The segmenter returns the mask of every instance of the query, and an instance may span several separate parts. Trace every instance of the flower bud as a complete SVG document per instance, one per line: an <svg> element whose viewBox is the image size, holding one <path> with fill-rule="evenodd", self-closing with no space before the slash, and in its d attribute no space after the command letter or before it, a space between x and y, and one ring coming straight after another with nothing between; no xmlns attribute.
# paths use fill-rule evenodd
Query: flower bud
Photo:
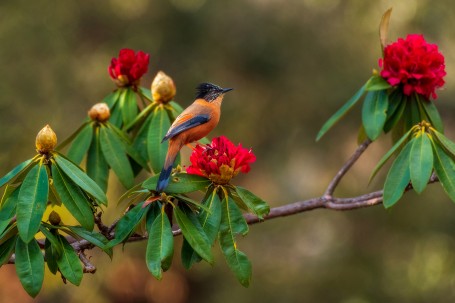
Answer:
<svg viewBox="0 0 455 303"><path fill-rule="evenodd" d="M53 211L49 214L49 222L53 225L59 225L61 222L61 218L57 212Z"/></svg>
<svg viewBox="0 0 455 303"><path fill-rule="evenodd" d="M163 72L159 71L152 82L151 89L153 100L160 103L167 103L173 99L176 93L176 87L171 77L170 77Z"/></svg>
<svg viewBox="0 0 455 303"><path fill-rule="evenodd" d="M49 152L53 150L57 144L57 137L55 133L48 124L37 134L36 141L36 148L38 152L43 154Z"/></svg>
<svg viewBox="0 0 455 303"><path fill-rule="evenodd" d="M88 114L91 120L100 122L102 123L107 121L110 117L110 112L109 108L106 103L96 103L88 112Z"/></svg>

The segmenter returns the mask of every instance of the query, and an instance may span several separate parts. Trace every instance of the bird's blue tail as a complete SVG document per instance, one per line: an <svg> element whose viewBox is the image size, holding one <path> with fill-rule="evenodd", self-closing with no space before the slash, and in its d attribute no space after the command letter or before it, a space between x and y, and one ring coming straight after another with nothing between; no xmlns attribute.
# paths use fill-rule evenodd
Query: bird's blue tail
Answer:
<svg viewBox="0 0 455 303"><path fill-rule="evenodd" d="M158 192L162 192L167 186L169 182L170 177L172 170L172 164L167 167L168 168L164 167L162 170L159 176L159 179L156 187L156 191Z"/></svg>

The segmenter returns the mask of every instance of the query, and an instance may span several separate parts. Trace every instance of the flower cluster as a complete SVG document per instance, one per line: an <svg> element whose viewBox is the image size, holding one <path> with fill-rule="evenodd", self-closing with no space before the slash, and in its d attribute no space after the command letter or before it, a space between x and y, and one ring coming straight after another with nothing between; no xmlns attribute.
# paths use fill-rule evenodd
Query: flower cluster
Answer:
<svg viewBox="0 0 455 303"><path fill-rule="evenodd" d="M126 86L133 85L137 84L141 77L148 71L148 67L150 55L141 51L135 52L134 50L125 48L120 50L118 58L112 58L110 66L108 68L109 73L111 77L116 83L119 86Z"/></svg>
<svg viewBox="0 0 455 303"><path fill-rule="evenodd" d="M380 74L390 85L395 86L401 85L403 93L408 96L415 92L427 98L438 98L435 92L436 88L442 87L445 83L443 78L446 74L445 69L444 57L438 50L438 45L427 43L422 35L415 34L411 34L404 39L400 38L395 42L385 47L384 52L384 58L379 60L379 64L382 69Z"/></svg>
<svg viewBox="0 0 455 303"><path fill-rule="evenodd" d="M256 158L252 151L242 147L241 144L235 146L230 140L223 136L212 139L211 143L204 146L197 145L190 157L191 164L187 169L187 173L204 176L210 179L213 183L222 185L230 183L228 182L240 172L246 173L249 172L251 163L255 162Z"/></svg>

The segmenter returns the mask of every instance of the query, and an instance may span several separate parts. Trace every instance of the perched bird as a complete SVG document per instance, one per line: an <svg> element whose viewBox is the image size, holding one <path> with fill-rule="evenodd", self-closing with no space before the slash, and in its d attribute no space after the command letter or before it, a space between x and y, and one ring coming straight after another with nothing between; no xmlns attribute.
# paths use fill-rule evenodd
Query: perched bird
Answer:
<svg viewBox="0 0 455 303"><path fill-rule="evenodd" d="M173 164L178 153L183 146L198 140L209 134L215 127L218 123L220 118L220 107L225 93L231 91L233 88L222 88L216 85L209 83L202 83L197 88L196 100L179 115L172 124L162 141L169 140L169 146L164 165L159 178L156 189L157 192L162 192L168 184Z"/></svg>

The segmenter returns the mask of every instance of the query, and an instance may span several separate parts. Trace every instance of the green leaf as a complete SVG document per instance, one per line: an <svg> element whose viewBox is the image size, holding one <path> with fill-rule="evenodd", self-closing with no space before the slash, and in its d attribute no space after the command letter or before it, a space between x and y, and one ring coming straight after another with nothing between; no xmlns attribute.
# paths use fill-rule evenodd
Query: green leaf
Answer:
<svg viewBox="0 0 455 303"><path fill-rule="evenodd" d="M67 153L67 157L73 161L74 163L79 164L83 159L89 148L92 141L93 131L92 124L88 123L79 133L74 140L72 144Z"/></svg>
<svg viewBox="0 0 455 303"><path fill-rule="evenodd" d="M74 285L79 286L81 282L83 276L83 272L82 265L77 254L73 248L66 239L66 238L61 235L57 235L59 241L63 249L60 258L57 259L57 263L61 273L64 277Z"/></svg>
<svg viewBox="0 0 455 303"><path fill-rule="evenodd" d="M367 81L365 89L367 91L381 91L386 90L392 87L385 79L378 75L374 76L373 76Z"/></svg>
<svg viewBox="0 0 455 303"><path fill-rule="evenodd" d="M62 171L75 183L79 186L86 192L92 196L102 204L107 205L107 198L105 194L101 188L89 177L78 167L70 161L68 160L60 154L54 154L54 158L57 164Z"/></svg>
<svg viewBox="0 0 455 303"><path fill-rule="evenodd" d="M18 235L17 224L15 221L14 223L10 224L6 230L0 235L0 245L1 245L6 242L6 241L12 237Z"/></svg>
<svg viewBox="0 0 455 303"><path fill-rule="evenodd" d="M365 84L355 93L353 97L346 102L336 113L329 118L322 127L317 136L316 141L319 141L322 136L330 129L343 117L347 114L360 99L364 93L366 88L366 84Z"/></svg>
<svg viewBox="0 0 455 303"><path fill-rule="evenodd" d="M149 115L144 122L135 137L132 147L134 149L140 154L142 159L148 159L147 146L148 130L149 132L151 122L153 118L153 115Z"/></svg>
<svg viewBox="0 0 455 303"><path fill-rule="evenodd" d="M147 231L149 232L146 253L146 258L147 266L152 275L159 280L162 280L162 270L166 271L170 267L174 250L173 235L170 222L164 211L164 206L163 209L153 221L151 228Z"/></svg>
<svg viewBox="0 0 455 303"><path fill-rule="evenodd" d="M454 160L455 158L455 143L450 140L441 133L437 131L432 131L432 132L438 141L441 145Z"/></svg>
<svg viewBox="0 0 455 303"><path fill-rule="evenodd" d="M134 175L130 164L128 159L126 155L125 147L123 143L111 129L106 127L101 127L100 132L100 139L101 149L106 160L109 165L113 170L124 187L131 188L134 184Z"/></svg>
<svg viewBox="0 0 455 303"><path fill-rule="evenodd" d="M30 159L26 161L25 161L18 165L9 172L4 176L0 179L0 187L1 187L7 183L17 175L21 172L25 170L32 162L35 159Z"/></svg>
<svg viewBox="0 0 455 303"><path fill-rule="evenodd" d="M170 105L166 107L169 116L172 122L173 121L177 118L178 114L179 115L183 112L183 108L177 103L174 101L172 101L167 104Z"/></svg>
<svg viewBox="0 0 455 303"><path fill-rule="evenodd" d="M436 130L443 133L444 129L443 122L437 109L433 102L428 100L422 100L417 94L417 99L424 110L426 114L430 121L429 121Z"/></svg>
<svg viewBox="0 0 455 303"><path fill-rule="evenodd" d="M412 140L413 144L410 153L410 175L412 184L414 189L417 193L421 193L427 185L433 169L433 153L431 141L427 134L423 133L418 136Z"/></svg>
<svg viewBox="0 0 455 303"><path fill-rule="evenodd" d="M166 111L163 106L159 106L154 111L152 120L149 126L147 141L148 158L150 162L152 168L155 173L160 172L164 164L165 159L169 144L169 141L161 142L170 127L170 121Z"/></svg>
<svg viewBox="0 0 455 303"><path fill-rule="evenodd" d="M54 248L55 254L53 255L57 257L57 258L61 256L63 250L61 245L58 239L57 234L55 234L48 230L44 225L40 225L40 230L44 235L46 238Z"/></svg>
<svg viewBox="0 0 455 303"><path fill-rule="evenodd" d="M227 264L236 276L238 280L244 287L248 287L251 279L252 272L251 263L245 254L238 249L235 238L236 234L246 234L248 230L248 227L240 211L237 206L229 197L226 197L222 202L222 215L219 236L219 241L221 249L225 257Z"/></svg>
<svg viewBox="0 0 455 303"><path fill-rule="evenodd" d="M197 217L203 230L207 237L209 245L210 243L212 246L217 237L221 221L221 202L218 194L216 189L211 188L207 193L202 203L206 208L207 210L203 209ZM194 251L186 240L184 240L182 248L182 262L186 269L190 269L193 264L199 262L201 259L199 255Z"/></svg>
<svg viewBox="0 0 455 303"><path fill-rule="evenodd" d="M98 232L90 231L78 226L71 226L65 225L64 227L68 228L70 231L79 237L88 241L103 250L106 254L112 258L112 249L107 247L107 245L109 241L106 237L99 233Z"/></svg>
<svg viewBox="0 0 455 303"><path fill-rule="evenodd" d="M41 162L40 164L32 168L25 178L20 188L17 204L17 222L19 234L22 240L27 243L32 240L39 229L40 223L47 205L49 188L48 176L46 168Z"/></svg>
<svg viewBox="0 0 455 303"><path fill-rule="evenodd" d="M62 142L54 149L57 151L59 151L63 149L76 138L83 129L85 129L88 124L90 124L90 121L88 120L82 124L78 129Z"/></svg>
<svg viewBox="0 0 455 303"><path fill-rule="evenodd" d="M153 102L152 96L151 94L151 90L143 87L139 87L139 91L141 94L143 96L151 102Z"/></svg>
<svg viewBox="0 0 455 303"><path fill-rule="evenodd" d="M44 257L47 264L50 272L55 275L58 271L58 267L57 260L60 256L57 252L56 247L46 238L44 243L45 257ZM60 242L58 242L59 248L61 252L64 249L60 246Z"/></svg>
<svg viewBox="0 0 455 303"><path fill-rule="evenodd" d="M170 181L165 191L168 193L178 194L182 194L196 191L201 190L205 190L211 184L210 180L206 178L201 176L184 173L179 173L171 176ZM148 179L143 183L142 187L151 190L155 190L159 175L157 175Z"/></svg>
<svg viewBox="0 0 455 303"><path fill-rule="evenodd" d="M108 105L109 109L112 109L116 104L122 91L123 90L118 89L116 90L104 98L103 101L104 102Z"/></svg>
<svg viewBox="0 0 455 303"><path fill-rule="evenodd" d="M115 229L115 238L108 243L107 247L113 247L127 240L130 235L133 234L137 227L140 223L145 215L148 207L143 207L144 202L142 202L137 205L128 211L118 222Z"/></svg>
<svg viewBox="0 0 455 303"><path fill-rule="evenodd" d="M16 209L19 192L19 189L16 188L8 197L0 209L0 235L3 233L10 223L12 219L16 214Z"/></svg>
<svg viewBox="0 0 455 303"><path fill-rule="evenodd" d="M31 241L27 243L18 238L16 242L15 254L16 256L15 262L16 272L23 287L30 296L35 297L41 290L44 278L44 260L43 255L36 240Z"/></svg>
<svg viewBox="0 0 455 303"><path fill-rule="evenodd" d="M138 113L138 107L137 105L135 92L130 88L128 88L124 90L124 91L121 95L119 100L120 104L120 109L122 114L123 124L126 125L130 124L136 117Z"/></svg>
<svg viewBox="0 0 455 303"><path fill-rule="evenodd" d="M143 126L143 122L147 120L151 115L149 114L156 108L157 104L158 103L150 103L145 109L140 112L132 122L127 125L126 125L124 129L127 131L138 125L142 125L141 127Z"/></svg>
<svg viewBox="0 0 455 303"><path fill-rule="evenodd" d="M454 161L450 156L446 154L444 150L440 145L433 141L434 159L434 167L435 171L444 190L450 198L451 200L455 202L455 165Z"/></svg>
<svg viewBox="0 0 455 303"><path fill-rule="evenodd" d="M88 152L86 168L88 176L95 181L97 185L101 188L103 192L107 191L109 172L109 167L103 155L101 148L99 131L99 127L96 129Z"/></svg>
<svg viewBox="0 0 455 303"><path fill-rule="evenodd" d="M16 236L9 238L9 239L0 245L0 267L8 262L11 256L12 255L16 245L17 236Z"/></svg>
<svg viewBox="0 0 455 303"><path fill-rule="evenodd" d="M394 128L402 117L406 107L406 101L403 97L402 93L398 90L394 91L389 97L389 105L387 111L387 119L385 124L384 125L384 132L387 133Z"/></svg>
<svg viewBox="0 0 455 303"><path fill-rule="evenodd" d="M264 201L246 189L242 188L243 187L236 186L235 190L239 197L243 202L254 214L258 216L259 219L263 219L263 217L267 215L270 211L270 208L268 204Z"/></svg>
<svg viewBox="0 0 455 303"><path fill-rule="evenodd" d="M382 132L387 117L388 99L387 95L385 91L377 91L373 92L368 92L365 98L362 109L362 120L365 131L368 136L371 140L376 140Z"/></svg>
<svg viewBox="0 0 455 303"><path fill-rule="evenodd" d="M393 163L389 171L385 182L384 189L383 202L386 209L392 206L400 199L409 183L410 179L410 154L412 146L414 142L412 140L407 143L403 150L400 153Z"/></svg>
<svg viewBox="0 0 455 303"><path fill-rule="evenodd" d="M211 250L211 244L207 238L204 231L200 225L201 224L196 224L189 219L188 214L183 211L177 206L174 210L174 214L178 224L182 231L184 237L199 256L206 261L212 265L214 260Z"/></svg>
<svg viewBox="0 0 455 303"><path fill-rule="evenodd" d="M71 180L61 171L57 165L52 165L53 186L55 187L59 197L63 204L69 211L74 218L87 230L93 230L94 226L94 218L92 209L89 201L87 201L84 194L79 186L78 186Z"/></svg>
<svg viewBox="0 0 455 303"><path fill-rule="evenodd" d="M403 146L411 135L413 130L409 130L404 136L402 136L400 140L396 142L394 146L383 156L374 169L369 179L369 184L373 179L377 173L382 167L390 158L393 154Z"/></svg>

